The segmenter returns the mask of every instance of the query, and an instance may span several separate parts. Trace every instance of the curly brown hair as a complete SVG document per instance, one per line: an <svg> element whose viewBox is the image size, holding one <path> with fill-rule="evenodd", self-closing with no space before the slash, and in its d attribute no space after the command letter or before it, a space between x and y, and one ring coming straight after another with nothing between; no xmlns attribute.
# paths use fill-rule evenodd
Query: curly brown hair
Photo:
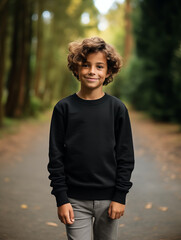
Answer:
<svg viewBox="0 0 181 240"><path fill-rule="evenodd" d="M78 67L81 63L86 62L86 57L87 59L88 54L93 53L101 52L105 53L105 54L107 61L108 72L110 75L105 80L103 84L104 85L106 85L113 81L113 76L118 73L122 66L122 61L121 57L111 45L106 43L102 38L97 37L93 37L91 38L87 38L85 39L81 42L71 42L69 45L68 63L68 67L73 73L75 77L79 80L79 77L77 73L78 71Z"/></svg>

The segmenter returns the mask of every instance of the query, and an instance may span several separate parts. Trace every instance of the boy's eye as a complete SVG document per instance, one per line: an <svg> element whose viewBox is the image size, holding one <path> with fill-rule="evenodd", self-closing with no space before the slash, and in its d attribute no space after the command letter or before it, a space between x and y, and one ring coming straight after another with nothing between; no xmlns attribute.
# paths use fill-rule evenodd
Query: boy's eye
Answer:
<svg viewBox="0 0 181 240"><path fill-rule="evenodd" d="M104 67L102 65L98 65L97 67L98 69L102 69Z"/></svg>
<svg viewBox="0 0 181 240"><path fill-rule="evenodd" d="M88 64L82 64L82 67L88 67Z"/></svg>

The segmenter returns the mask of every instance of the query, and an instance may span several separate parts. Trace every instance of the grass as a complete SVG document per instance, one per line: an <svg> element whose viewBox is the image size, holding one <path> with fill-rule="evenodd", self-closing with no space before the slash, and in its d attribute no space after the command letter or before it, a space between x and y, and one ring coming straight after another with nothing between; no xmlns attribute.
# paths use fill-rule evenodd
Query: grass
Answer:
<svg viewBox="0 0 181 240"><path fill-rule="evenodd" d="M30 117L25 117L17 119L13 118L4 117L3 121L3 125L0 129L0 139L6 136L6 135L13 134L17 133L19 131L22 124L40 124L45 122L50 121L50 119L52 111L53 110L49 109L47 111L41 112L36 115L36 117L28 116Z"/></svg>

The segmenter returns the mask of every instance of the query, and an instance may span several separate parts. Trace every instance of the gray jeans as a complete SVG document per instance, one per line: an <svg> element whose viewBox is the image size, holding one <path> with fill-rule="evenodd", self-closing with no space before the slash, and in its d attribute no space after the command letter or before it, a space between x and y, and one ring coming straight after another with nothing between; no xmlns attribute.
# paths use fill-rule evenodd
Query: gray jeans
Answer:
<svg viewBox="0 0 181 240"><path fill-rule="evenodd" d="M75 220L73 224L66 224L66 229L68 240L117 240L118 236L118 233L119 219L111 219L108 215L108 211L109 205L111 202L111 200L79 200L71 198L68 198L72 206L74 213L74 218Z"/></svg>

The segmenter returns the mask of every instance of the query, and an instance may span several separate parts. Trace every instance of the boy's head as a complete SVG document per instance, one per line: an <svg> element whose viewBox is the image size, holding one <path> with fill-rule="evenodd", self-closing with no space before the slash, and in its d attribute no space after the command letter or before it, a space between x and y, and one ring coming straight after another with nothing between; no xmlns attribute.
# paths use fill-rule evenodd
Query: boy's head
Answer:
<svg viewBox="0 0 181 240"><path fill-rule="evenodd" d="M69 44L68 66L73 73L75 77L79 80L79 76L78 72L79 66L81 66L87 62L87 58L89 54L96 53L100 52L104 54L106 60L107 66L107 71L108 75L105 79L103 85L106 85L113 81L113 75L115 75L120 69L122 65L121 64L121 58L119 55L112 46L108 44L102 39L98 37L94 37L90 38L86 38L81 42L73 42Z"/></svg>

